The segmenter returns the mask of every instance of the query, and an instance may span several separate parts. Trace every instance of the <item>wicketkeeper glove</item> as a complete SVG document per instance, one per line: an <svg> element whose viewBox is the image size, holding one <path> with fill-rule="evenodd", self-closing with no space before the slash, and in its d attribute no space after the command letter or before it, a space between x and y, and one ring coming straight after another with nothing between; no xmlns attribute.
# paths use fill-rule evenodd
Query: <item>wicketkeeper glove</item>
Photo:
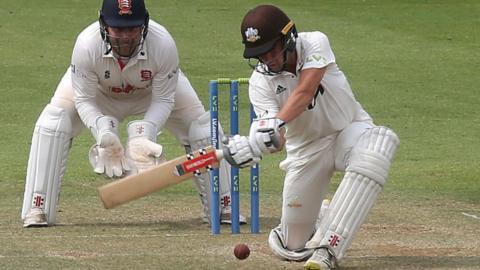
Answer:
<svg viewBox="0 0 480 270"><path fill-rule="evenodd" d="M157 132L156 127L152 122L140 120L129 122L127 129L128 136L127 149L127 157L133 161L138 171L141 172L149 169L156 165L166 161L163 151L163 147L161 145L156 143Z"/></svg>
<svg viewBox="0 0 480 270"><path fill-rule="evenodd" d="M124 149L118 137L118 120L111 116L102 116L96 119L96 126L92 128L92 133L96 139L97 143L90 150L89 156L90 162L96 173L103 174L110 178L121 177L127 172L131 170L131 167L127 161L124 154Z"/></svg>

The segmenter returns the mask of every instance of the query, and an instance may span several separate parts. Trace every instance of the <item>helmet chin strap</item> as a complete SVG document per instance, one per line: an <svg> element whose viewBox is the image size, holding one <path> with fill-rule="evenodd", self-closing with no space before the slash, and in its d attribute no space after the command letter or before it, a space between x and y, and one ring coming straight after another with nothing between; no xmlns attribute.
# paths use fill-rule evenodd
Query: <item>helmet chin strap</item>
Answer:
<svg viewBox="0 0 480 270"><path fill-rule="evenodd" d="M112 47L109 42L105 42L105 53L103 54L107 55L112 51Z"/></svg>
<svg viewBox="0 0 480 270"><path fill-rule="evenodd" d="M288 54L289 52L287 48L285 48L283 52L283 62L281 70L281 72L283 71L287 71L287 66Z"/></svg>

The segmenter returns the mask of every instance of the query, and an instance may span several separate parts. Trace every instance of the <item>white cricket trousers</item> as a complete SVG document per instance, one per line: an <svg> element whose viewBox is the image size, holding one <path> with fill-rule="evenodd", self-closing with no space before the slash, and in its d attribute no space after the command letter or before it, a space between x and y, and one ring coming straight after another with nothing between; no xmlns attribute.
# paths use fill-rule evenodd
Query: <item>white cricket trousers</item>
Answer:
<svg viewBox="0 0 480 270"><path fill-rule="evenodd" d="M335 171L344 171L348 162L350 151L363 133L374 125L369 122L353 122L339 133L323 138L324 142L318 152L309 156L293 160L288 158L280 163L280 168L286 172L283 190L282 216L281 220L282 230L288 250L296 250L304 248L305 244L315 231L315 224L318 217L321 205L324 198L327 193L332 176Z"/></svg>

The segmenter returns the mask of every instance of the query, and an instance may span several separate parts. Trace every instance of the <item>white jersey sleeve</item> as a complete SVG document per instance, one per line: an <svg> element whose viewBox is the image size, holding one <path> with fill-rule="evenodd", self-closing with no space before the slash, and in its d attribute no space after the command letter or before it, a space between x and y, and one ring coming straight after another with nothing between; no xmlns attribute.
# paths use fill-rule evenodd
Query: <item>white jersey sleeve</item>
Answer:
<svg viewBox="0 0 480 270"><path fill-rule="evenodd" d="M275 92L269 85L268 81L263 77L259 76L255 71L250 79L249 88L249 98L251 103L258 118L272 117L276 115L280 110L280 106L277 101L275 96Z"/></svg>
<svg viewBox="0 0 480 270"><path fill-rule="evenodd" d="M312 68L322 68L326 66L331 63L335 62L335 57L330 45L328 38L324 33L320 32L310 32L305 34L309 36L307 37L310 42L304 42L304 62L302 70Z"/></svg>
<svg viewBox="0 0 480 270"><path fill-rule="evenodd" d="M95 97L98 90L98 78L95 72L95 64L84 40L82 39L83 35L80 35L77 39L73 50L70 69L71 69L72 79L72 84L74 91L74 100L76 108L80 117L86 126L90 128L94 127L96 118L103 115L95 101ZM83 34L88 34L84 32Z"/></svg>
<svg viewBox="0 0 480 270"><path fill-rule="evenodd" d="M175 97L179 73L179 59L176 45L172 37L166 31L164 32L161 40L152 40L152 43L156 42L159 44L146 44L151 48L159 48L154 52L158 56L158 73L154 76L152 84L152 98L150 106L145 114L145 120L155 123L158 130L161 130L164 126L171 112L174 107ZM154 31L154 27L150 30Z"/></svg>

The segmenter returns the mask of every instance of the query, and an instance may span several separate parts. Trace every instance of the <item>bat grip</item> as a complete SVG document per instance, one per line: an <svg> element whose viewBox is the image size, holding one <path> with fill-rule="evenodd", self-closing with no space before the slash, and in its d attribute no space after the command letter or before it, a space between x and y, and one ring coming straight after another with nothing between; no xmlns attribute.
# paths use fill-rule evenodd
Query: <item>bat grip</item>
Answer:
<svg viewBox="0 0 480 270"><path fill-rule="evenodd" d="M222 150L216 150L215 153L217 160L220 161L225 158L224 151Z"/></svg>

